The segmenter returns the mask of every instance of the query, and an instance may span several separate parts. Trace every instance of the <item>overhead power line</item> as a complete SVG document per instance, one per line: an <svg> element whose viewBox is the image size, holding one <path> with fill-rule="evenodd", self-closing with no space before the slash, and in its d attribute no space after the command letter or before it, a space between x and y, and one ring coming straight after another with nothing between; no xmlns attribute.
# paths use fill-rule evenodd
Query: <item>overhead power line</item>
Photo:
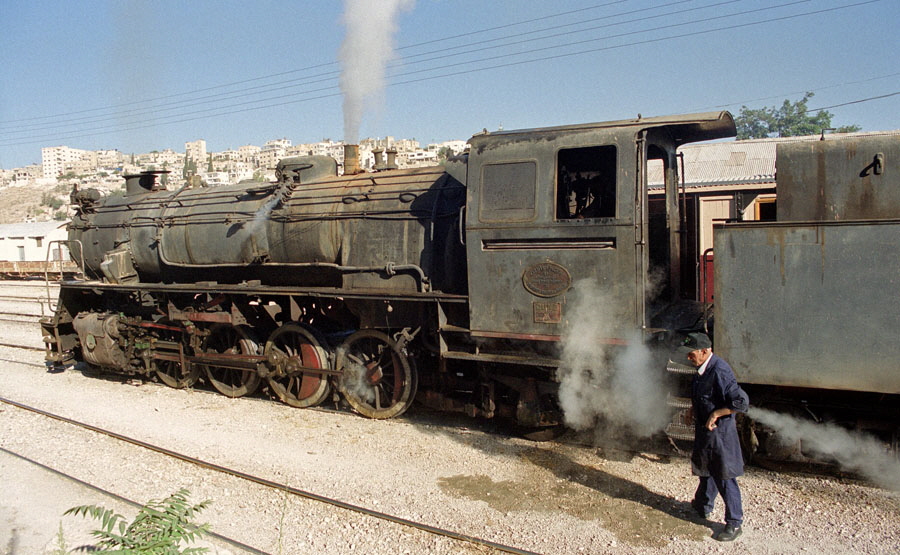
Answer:
<svg viewBox="0 0 900 555"><path fill-rule="evenodd" d="M331 61L286 71L231 82L153 98L137 100L114 105L87 109L78 111L13 120L0 121L0 125L10 123L14 123L74 115L142 104L210 91L284 76L322 68L337 65L337 60ZM491 27L399 47L398 50L410 49L421 46L484 33L564 16L597 9L627 2L629 0L615 0L593 6L548 15L503 25Z"/></svg>
<svg viewBox="0 0 900 555"><path fill-rule="evenodd" d="M870 4L880 0L868 0L852 4L714 28L694 31L626 43L538 57L473 68L473 64L489 62L502 59L575 46L598 41L670 29L674 27L698 24L763 11L764 7L734 14L715 16L669 25L531 49L527 51L490 56L479 59L405 72L397 74L389 86L394 86L526 64L530 64L562 58L633 46L696 36L814 15ZM136 121L125 125L105 126L75 130L53 136L52 140L63 140L103 134L114 131L129 131L166 124L178 123L287 105L324 98L338 96L337 87L333 85L282 95L251 100L200 110L160 117L156 114L150 119ZM47 136L6 139L0 146L41 143L52 139ZM396 79L434 71L444 71L440 74L402 80ZM450 68L465 65L468 69L446 72ZM792 2L769 8L773 9L800 3ZM322 78L314 82L329 82L331 78ZM32 138L39 140L27 142L21 141ZM321 64L313 67L322 67L328 64Z"/></svg>
<svg viewBox="0 0 900 555"><path fill-rule="evenodd" d="M188 107L286 89L294 86L320 83L339 77L339 69L267 84L259 85L182 100L170 100L178 97L227 88L233 86L337 65L337 60L303 68L183 93L142 100L101 108L6 122L0 122L0 135L22 133L44 129L53 129L65 124L89 123L117 120L143 114L154 114L162 110ZM620 17L649 10L632 10L534 30L461 45L407 55L400 63L391 66L418 64L435 60L445 60L449 57L520 44L523 36ZM619 0L597 6L555 14L410 45L403 48L411 48L510 27L621 3L627 0ZM728 1L677 12L672 12L616 23L617 25L719 6L725 3L732 3L739 0ZM516 41L479 49L470 49L474 45L502 41L516 38ZM656 10L693 1L689 0L678 0L650 8ZM561 35L532 38L527 41L550 39ZM145 107L122 110L118 108L142 105ZM102 112L108 113L81 116L80 114ZM45 120L53 118L64 118L68 116L79 116L66 119ZM598 27L574 31L583 33ZM449 52L463 48L470 48L463 52ZM10 122L21 124L9 126ZM434 58L425 58L437 54ZM36 123L22 123L31 121Z"/></svg>

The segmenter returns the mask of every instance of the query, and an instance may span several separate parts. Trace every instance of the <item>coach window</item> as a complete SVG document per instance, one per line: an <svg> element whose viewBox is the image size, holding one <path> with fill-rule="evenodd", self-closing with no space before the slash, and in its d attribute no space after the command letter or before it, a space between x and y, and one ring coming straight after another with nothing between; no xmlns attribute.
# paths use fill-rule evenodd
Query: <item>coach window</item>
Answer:
<svg viewBox="0 0 900 555"><path fill-rule="evenodd" d="M617 150L614 145L559 150L557 162L557 183L556 216L559 220L569 219L614 218L616 214L616 162Z"/></svg>
<svg viewBox="0 0 900 555"><path fill-rule="evenodd" d="M482 170L481 197L479 216L482 221L527 221L533 219L535 211L536 163L532 161L522 162L491 164L485 165Z"/></svg>

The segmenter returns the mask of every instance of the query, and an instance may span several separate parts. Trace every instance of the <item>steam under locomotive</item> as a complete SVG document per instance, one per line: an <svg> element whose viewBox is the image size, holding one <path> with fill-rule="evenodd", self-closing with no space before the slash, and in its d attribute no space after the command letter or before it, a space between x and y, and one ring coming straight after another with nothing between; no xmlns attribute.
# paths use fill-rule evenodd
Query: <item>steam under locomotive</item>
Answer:
<svg viewBox="0 0 900 555"><path fill-rule="evenodd" d="M685 332L707 326L708 309L681 284L697 263L681 256L685 239L676 149L685 143L734 136L732 115L721 112L477 134L469 140L469 153L438 167L360 172L352 146L341 176L334 158L319 156L288 158L279 163L277 182L164 190L153 172L128 177L124 197L102 197L91 189L72 193L78 213L71 223L68 245L85 278L62 282L54 315L41 323L50 361L78 360L130 374L155 376L172 387L187 387L202 378L222 393L234 397L250 394L265 382L272 393L290 405L308 408L340 394L357 412L376 419L400 415L416 400L439 408L488 417L505 416L526 427L554 426L562 422L556 400L559 347L578 280L591 277L609 293L612 326L601 340L615 347L629 343L638 329L647 343L669 346ZM724 314L717 314L716 340L743 381L784 395L796 407L798 390L855 392L854 403L870 404L875 398L896 415L900 390L899 354L894 343L879 355L877 372L845 358L833 361L848 369L844 380L822 380L809 363L789 380L790 367L764 372L749 371L735 359L755 351L757 336L740 334L750 317L772 322L763 309L748 314L735 308L733 280L754 280L729 265L716 278L718 301L725 302ZM782 259L760 279L792 282L784 297L798 293L790 271L778 275L777 266L792 269L794 244L815 245L816 229L879 227L878 248L893 254L884 271L894 273L870 304L898 298L897 222L848 224L843 218L793 231L762 231L762 244L779 246ZM736 233L716 240L729 260L750 260L759 254L767 267L769 253L754 252L746 259ZM900 330L899 310L869 322L881 327L870 342L880 350L885 334ZM650 161L663 165L664 194L650 200L647 166ZM896 145L892 146L890 171L859 177L867 188L879 180L897 185ZM869 234L851 235L844 249L867 253ZM829 319L836 333L847 325L859 330L860 319ZM814 328L792 345L817 340ZM823 264L829 276L846 268ZM817 195L814 183L797 193Z"/></svg>

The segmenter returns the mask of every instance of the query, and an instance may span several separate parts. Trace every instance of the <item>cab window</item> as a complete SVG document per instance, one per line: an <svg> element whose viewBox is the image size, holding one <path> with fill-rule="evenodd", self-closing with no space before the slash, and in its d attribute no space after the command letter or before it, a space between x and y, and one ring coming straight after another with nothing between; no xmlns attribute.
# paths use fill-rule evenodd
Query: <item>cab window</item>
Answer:
<svg viewBox="0 0 900 555"><path fill-rule="evenodd" d="M616 216L616 165L617 149L615 145L565 149L560 149L557 159L557 181L556 218L560 220L571 219L612 218Z"/></svg>

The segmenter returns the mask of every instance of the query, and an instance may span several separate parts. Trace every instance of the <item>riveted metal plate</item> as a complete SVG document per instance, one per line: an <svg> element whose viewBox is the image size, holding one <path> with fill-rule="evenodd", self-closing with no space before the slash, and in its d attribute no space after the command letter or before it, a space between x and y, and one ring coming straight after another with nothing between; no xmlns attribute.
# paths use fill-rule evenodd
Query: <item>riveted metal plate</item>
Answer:
<svg viewBox="0 0 900 555"><path fill-rule="evenodd" d="M561 322L561 303L557 302L533 302L533 307L534 323L544 323L557 324Z"/></svg>

